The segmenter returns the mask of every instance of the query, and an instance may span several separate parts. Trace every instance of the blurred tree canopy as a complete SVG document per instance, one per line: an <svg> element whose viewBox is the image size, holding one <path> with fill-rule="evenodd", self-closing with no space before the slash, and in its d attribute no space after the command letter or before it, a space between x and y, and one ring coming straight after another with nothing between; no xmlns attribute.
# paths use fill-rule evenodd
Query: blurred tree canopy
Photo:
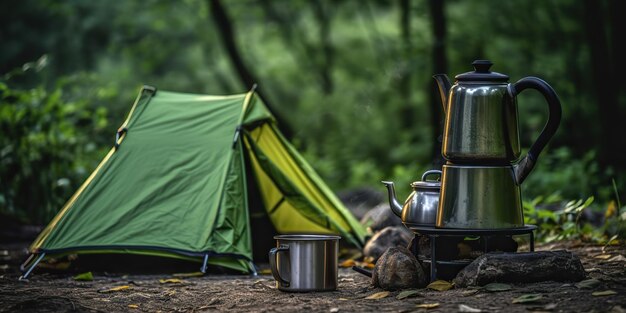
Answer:
<svg viewBox="0 0 626 313"><path fill-rule="evenodd" d="M0 99L0 144L0 212L22 212L34 222L45 223L82 182L112 144L116 129L121 123L141 85L148 84L170 91L216 94L244 93L254 80L291 139L333 189L338 191L356 187L381 188L380 179L394 179L408 193L408 183L419 178L423 171L437 166L442 116L438 97L433 89L432 74L446 71L450 76L472 70L470 63L475 59L489 59L495 63L492 70L510 75L512 82L526 76L538 76L550 83L559 94L563 108L562 125L522 189L526 199L555 193L562 199L578 199L594 195L605 203L624 195L626 164L626 129L622 124L626 119L623 47L617 32L626 28L618 14L626 11L622 0L497 1L423 0L376 1L286 0L279 1L247 0L237 1L201 0L87 1L22 0L0 2ZM527 92L518 97L522 145L529 148L547 119L547 107L539 93Z"/></svg>

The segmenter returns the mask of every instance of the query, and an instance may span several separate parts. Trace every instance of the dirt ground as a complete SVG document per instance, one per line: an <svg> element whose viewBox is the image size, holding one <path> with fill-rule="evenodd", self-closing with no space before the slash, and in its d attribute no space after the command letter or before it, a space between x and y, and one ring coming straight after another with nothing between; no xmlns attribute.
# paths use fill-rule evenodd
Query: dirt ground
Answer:
<svg viewBox="0 0 626 313"><path fill-rule="evenodd" d="M626 312L626 246L606 247L569 242L561 242L556 244L539 245L536 250L551 250L566 249L575 253L580 257L589 277L601 281L598 285L587 289L577 287L575 283L550 282L527 284L511 284L512 288L506 291L492 292L478 288L456 288L446 291L419 289L411 297L396 299L402 291L395 291L380 299L366 299L371 295L384 291L370 286L370 278L346 268L340 268L338 290L330 292L300 293L287 293L276 290L273 278L269 275L250 276L212 275L197 277L174 277L170 275L122 275L94 273L94 281L76 281L69 275L35 272L28 281L19 281L13 264L7 264L8 255L20 247L0 245L0 273L0 312L206 312L217 311L240 312L476 312L587 312ZM531 295L539 300L523 303L513 303L515 298ZM2 266L2 256L6 262Z"/></svg>

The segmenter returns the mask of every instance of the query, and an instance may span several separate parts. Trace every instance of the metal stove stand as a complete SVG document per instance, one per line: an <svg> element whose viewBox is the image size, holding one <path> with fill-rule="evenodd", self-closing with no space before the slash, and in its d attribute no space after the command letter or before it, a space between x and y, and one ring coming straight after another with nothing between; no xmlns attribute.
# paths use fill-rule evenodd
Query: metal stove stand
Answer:
<svg viewBox="0 0 626 313"><path fill-rule="evenodd" d="M484 241L484 251L487 252L487 241L489 236L506 235L522 235L529 234L529 239L530 251L534 251L534 230L538 227L535 225L528 225L518 228L496 229L463 229L441 228L404 224L415 234L412 252L420 261L430 262L430 272L431 282L437 280L437 265L465 266L474 260L437 260L436 252L436 241L437 237L486 237ZM431 253L430 260L424 259L420 259L418 243L418 235L428 236L430 240Z"/></svg>

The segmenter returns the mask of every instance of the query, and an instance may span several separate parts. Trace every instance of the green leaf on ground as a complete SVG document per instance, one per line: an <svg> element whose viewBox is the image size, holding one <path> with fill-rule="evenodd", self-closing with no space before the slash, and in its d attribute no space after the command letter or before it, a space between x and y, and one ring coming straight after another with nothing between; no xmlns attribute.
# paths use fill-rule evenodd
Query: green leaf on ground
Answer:
<svg viewBox="0 0 626 313"><path fill-rule="evenodd" d="M527 294L523 295L514 299L513 299L512 303L526 303L535 302L543 298L544 297L540 294Z"/></svg>
<svg viewBox="0 0 626 313"><path fill-rule="evenodd" d="M416 290L407 290L399 293L396 297L396 299L400 300L411 297L415 297L418 293L418 291Z"/></svg>
<svg viewBox="0 0 626 313"><path fill-rule="evenodd" d="M86 272L77 275L73 277L74 280L79 281L93 281L94 278L92 272Z"/></svg>
<svg viewBox="0 0 626 313"><path fill-rule="evenodd" d="M594 292L593 291L592 296L606 296L615 295L618 293L612 290L606 290L604 291L600 291Z"/></svg>
<svg viewBox="0 0 626 313"><path fill-rule="evenodd" d="M577 288L582 289L591 289L596 287L600 285L601 283L601 281L591 278L593 279L589 279L581 281L575 285Z"/></svg>
<svg viewBox="0 0 626 313"><path fill-rule="evenodd" d="M512 289L512 286L508 284L498 283L491 283L484 286L482 287L487 291L492 292L496 292L507 291Z"/></svg>

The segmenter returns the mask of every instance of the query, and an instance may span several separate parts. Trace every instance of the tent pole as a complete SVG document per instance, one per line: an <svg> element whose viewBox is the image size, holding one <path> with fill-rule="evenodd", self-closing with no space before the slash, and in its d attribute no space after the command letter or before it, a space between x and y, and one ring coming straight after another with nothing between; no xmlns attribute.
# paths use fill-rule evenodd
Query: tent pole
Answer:
<svg viewBox="0 0 626 313"><path fill-rule="evenodd" d="M45 255L45 253L41 253L41 254L31 266L25 274L19 277L19 280L25 280L30 274L38 264L44 257Z"/></svg>
<svg viewBox="0 0 626 313"><path fill-rule="evenodd" d="M25 272L26 270L26 265L30 263L30 262L33 258L36 255L31 253L27 258L20 266L19 268L21 272Z"/></svg>
<svg viewBox="0 0 626 313"><path fill-rule="evenodd" d="M255 264L251 261L247 261L249 262L249 266L252 272L253 277L254 276L258 276L258 275Z"/></svg>
<svg viewBox="0 0 626 313"><path fill-rule="evenodd" d="M207 252L204 256L203 264L200 270L203 274L206 273L207 266L209 254Z"/></svg>

